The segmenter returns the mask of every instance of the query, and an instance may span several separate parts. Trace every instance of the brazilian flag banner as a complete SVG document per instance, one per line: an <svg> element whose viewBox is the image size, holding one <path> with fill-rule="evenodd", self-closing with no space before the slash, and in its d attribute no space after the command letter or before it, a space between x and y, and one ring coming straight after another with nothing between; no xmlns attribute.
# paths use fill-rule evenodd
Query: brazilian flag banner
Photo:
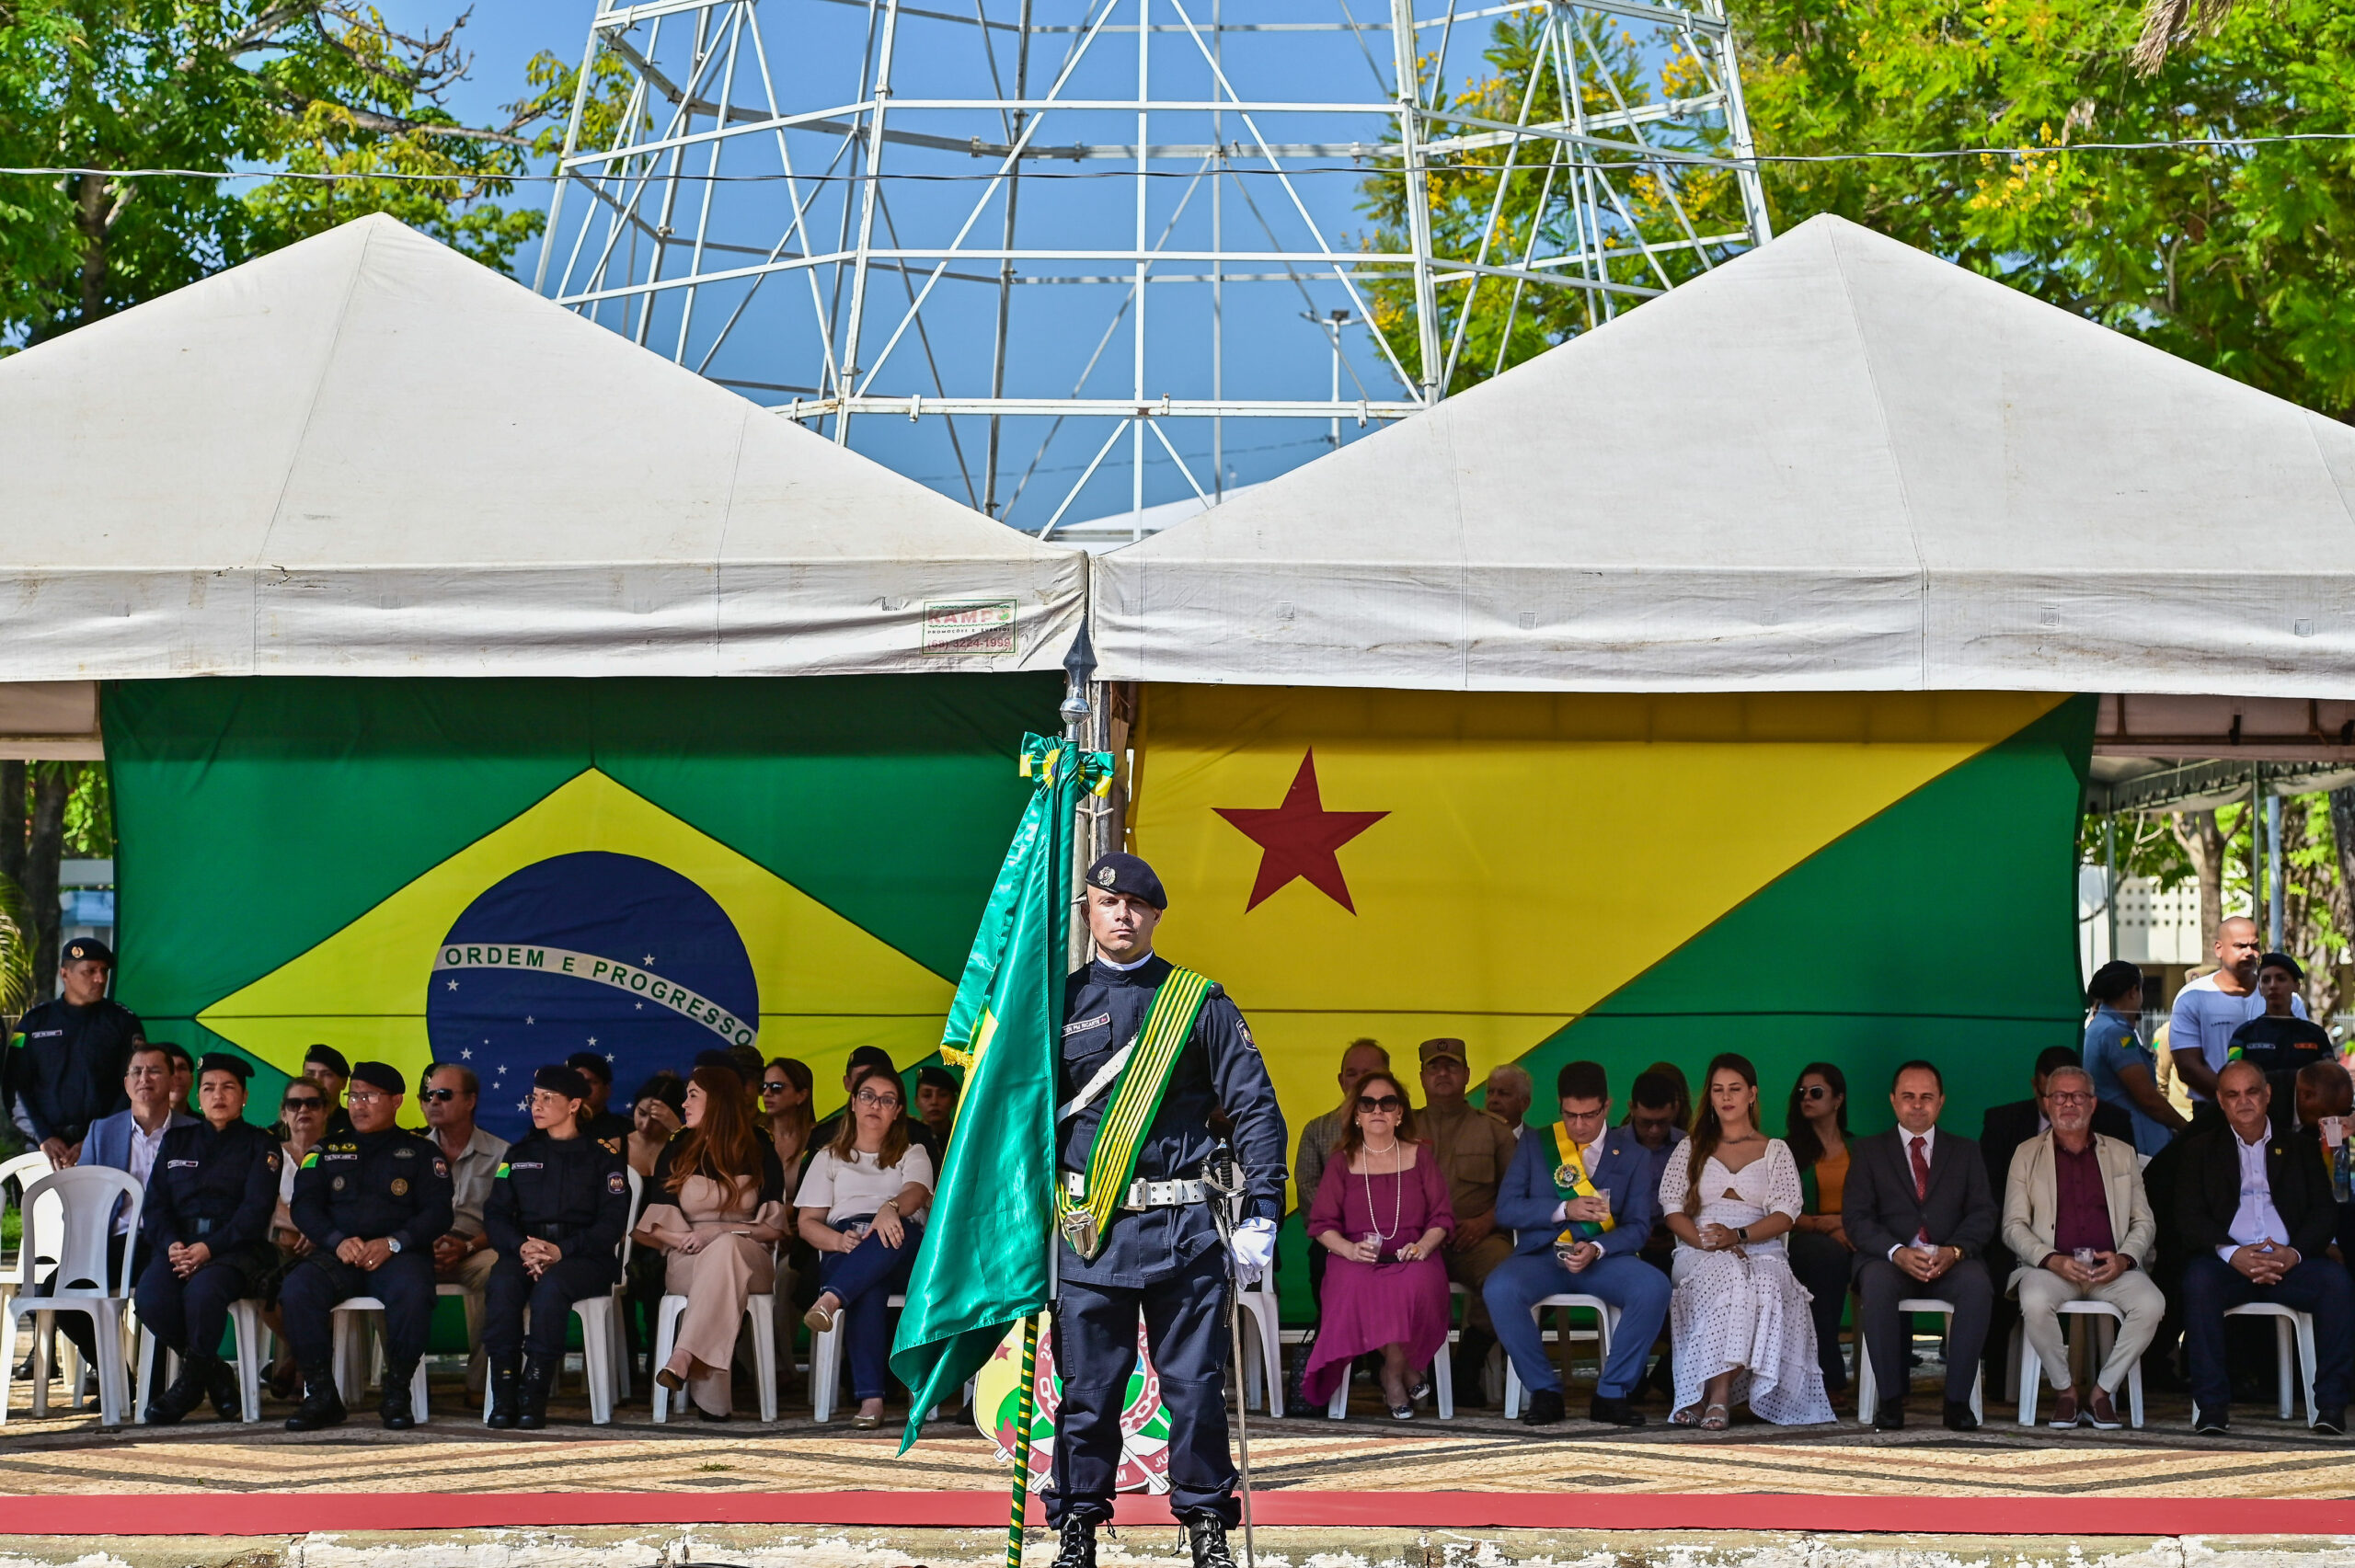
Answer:
<svg viewBox="0 0 2355 1568"><path fill-rule="evenodd" d="M1020 766L1033 788L984 910L942 1037L943 1059L967 1069L964 1089L922 1247L915 1258L890 1358L893 1372L913 1394L902 1451L917 1440L924 1413L945 1400L994 1355L1009 1326L1043 1310L1049 1296L1048 1246L1053 1231L1054 1097L1073 898L1073 825L1080 794L1105 792L1112 775L1111 757L1034 734L1026 736Z"/></svg>
<svg viewBox="0 0 2355 1568"><path fill-rule="evenodd" d="M348 680L258 678L119 683L105 689L104 724L119 809L121 993L157 1038L242 1053L258 1064L250 1115L267 1122L311 1043L400 1066L414 1084L428 1061L463 1062L481 1079L480 1124L510 1139L525 1130L532 1069L587 1050L611 1063L617 1101L659 1069L686 1071L702 1051L745 1047L809 1063L826 1114L851 1049L874 1044L908 1070L933 1056L981 899L1026 795L1010 738L1051 720L1063 683L1055 673L721 680Z"/></svg>

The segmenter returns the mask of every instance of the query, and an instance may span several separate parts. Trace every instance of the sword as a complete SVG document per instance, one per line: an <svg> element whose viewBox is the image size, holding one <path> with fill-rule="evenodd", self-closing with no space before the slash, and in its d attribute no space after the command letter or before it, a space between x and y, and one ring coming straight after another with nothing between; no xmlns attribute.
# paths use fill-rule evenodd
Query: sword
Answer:
<svg viewBox="0 0 2355 1568"><path fill-rule="evenodd" d="M1238 1470L1245 1548L1244 1568L1256 1568L1248 1442L1247 1390L1244 1376L1244 1344L1240 1323L1240 1292L1245 1287L1235 1268L1233 1242L1234 1222L1231 1202L1245 1191L1244 1173L1230 1147L1223 1143L1203 1170L1203 1183L1220 1199L1212 1207L1214 1221L1228 1255L1231 1285L1227 1308L1237 1415ZM1264 1378L1281 1380L1281 1368L1263 1368Z"/></svg>

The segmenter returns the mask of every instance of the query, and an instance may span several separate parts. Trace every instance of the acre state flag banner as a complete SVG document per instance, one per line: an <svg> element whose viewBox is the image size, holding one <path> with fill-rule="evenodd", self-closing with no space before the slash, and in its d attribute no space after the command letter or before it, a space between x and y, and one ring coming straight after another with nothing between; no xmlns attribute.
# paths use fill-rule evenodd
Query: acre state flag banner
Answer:
<svg viewBox="0 0 2355 1568"><path fill-rule="evenodd" d="M236 1050L287 1076L315 1041L418 1072L434 1059L465 1063L484 1082L479 1120L496 1135L520 1135L533 1067L588 1049L608 1059L621 1096L657 1069L685 1071L700 1051L742 1045L810 1064L823 1111L856 1046L880 1045L905 1069L931 1057L1011 819L1030 792L1016 771L1017 738L1053 718L1062 681L1053 674L743 680L418 681L247 679L110 685L103 715L118 808L121 992L156 1037ZM257 1082L257 1115L275 1110L275 1088Z"/></svg>
<svg viewBox="0 0 2355 1568"><path fill-rule="evenodd" d="M1442 1035L1465 1039L1476 1085L1496 1064L1522 1062L1536 1081L1533 1123L1552 1119L1554 1077L1565 1061L1589 1056L1607 1067L1621 1112L1636 1072L1666 1059L1694 1081L1715 1053L1739 1050L1759 1067L1764 1119L1778 1133L1792 1081L1809 1060L1832 1060L1850 1077L1852 1125L1862 1133L1888 1125L1887 1074L1901 1059L1924 1056L1945 1069L1951 1125L1974 1132L1983 1106L2023 1094L2038 1049L2077 1043L2082 1021L2074 925L2075 832L2093 728L2090 699L2004 692L1670 696L1426 692L1157 685L1143 688L1132 808L1135 849L1154 863L1171 896L1164 945L1225 986L1250 1018L1292 1126L1334 1107L1337 1059L1353 1037L1375 1037L1411 1075L1417 1043Z"/></svg>

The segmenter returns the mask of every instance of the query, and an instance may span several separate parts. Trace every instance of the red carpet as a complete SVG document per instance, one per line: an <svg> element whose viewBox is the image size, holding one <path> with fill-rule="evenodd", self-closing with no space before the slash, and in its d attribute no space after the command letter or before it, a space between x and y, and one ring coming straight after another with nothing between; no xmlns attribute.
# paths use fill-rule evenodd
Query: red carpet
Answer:
<svg viewBox="0 0 2355 1568"><path fill-rule="evenodd" d="M2110 1536L2355 1534L2355 1500L2314 1499L1927 1496L1609 1494L1450 1492L1374 1493L1294 1490L1262 1494L1256 1499L1256 1523L1268 1526L1579 1528L1640 1531L1680 1528L1983 1535L1991 1534ZM987 1528L1005 1523L1004 1493L846 1491L773 1494L563 1493L471 1494L375 1493L60 1494L0 1497L0 1531L45 1535L245 1535L540 1526L738 1524ZM1163 1500L1123 1496L1119 1522L1141 1526L1171 1522Z"/></svg>

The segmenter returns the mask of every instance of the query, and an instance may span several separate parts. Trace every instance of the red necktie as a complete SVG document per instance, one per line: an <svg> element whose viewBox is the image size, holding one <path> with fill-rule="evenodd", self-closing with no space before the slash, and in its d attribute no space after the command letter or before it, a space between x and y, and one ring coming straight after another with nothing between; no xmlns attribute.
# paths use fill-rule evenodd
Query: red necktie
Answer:
<svg viewBox="0 0 2355 1568"><path fill-rule="evenodd" d="M1916 1135L1911 1140L1911 1156L1917 1202L1925 1201L1929 1183L1930 1170L1925 1151L1925 1138Z"/></svg>

